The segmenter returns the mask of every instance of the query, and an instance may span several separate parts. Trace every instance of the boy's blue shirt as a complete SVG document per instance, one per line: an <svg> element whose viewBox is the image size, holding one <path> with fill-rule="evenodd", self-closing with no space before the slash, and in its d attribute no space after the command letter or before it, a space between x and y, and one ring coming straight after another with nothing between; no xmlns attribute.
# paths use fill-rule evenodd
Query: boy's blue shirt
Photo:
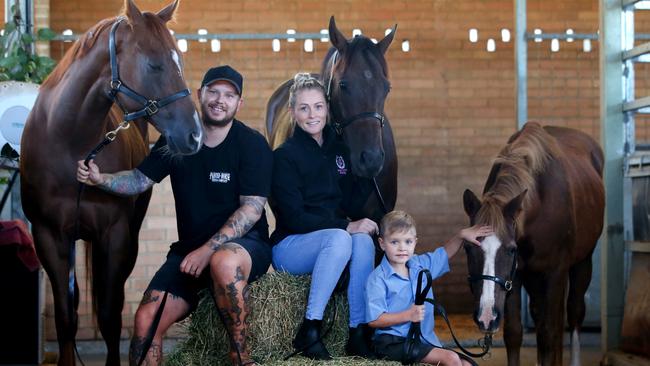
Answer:
<svg viewBox="0 0 650 366"><path fill-rule="evenodd" d="M411 257L407 263L409 270L409 278L405 278L395 272L385 255L379 266L375 268L368 278L366 286L366 317L367 323L376 320L384 313L396 313L409 309L414 302L418 275L420 269L428 269L434 279L441 276L449 271L449 263L448 256L443 247L439 247L435 251ZM421 324L422 340L432 345L442 346L434 331L434 321L433 306L429 303L425 303L425 317ZM377 328L374 335L389 334L403 337L407 336L411 323L407 322L384 328ZM431 289L426 297L433 298L433 293Z"/></svg>

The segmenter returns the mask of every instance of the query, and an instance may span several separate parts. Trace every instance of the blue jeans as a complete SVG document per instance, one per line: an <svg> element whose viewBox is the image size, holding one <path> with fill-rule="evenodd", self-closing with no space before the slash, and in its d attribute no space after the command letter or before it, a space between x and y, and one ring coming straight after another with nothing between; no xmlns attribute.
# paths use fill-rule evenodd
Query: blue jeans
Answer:
<svg viewBox="0 0 650 366"><path fill-rule="evenodd" d="M360 324L365 322L365 287L367 279L374 266L374 246L372 238L366 234L351 234L341 229L325 229L309 233L290 235L274 246L272 264L277 271L284 271L295 275L312 274L312 279L305 318L315 320L322 320L325 308L340 277L348 262L350 262L350 279L348 289L348 299L350 312L349 327L356 327Z"/></svg>

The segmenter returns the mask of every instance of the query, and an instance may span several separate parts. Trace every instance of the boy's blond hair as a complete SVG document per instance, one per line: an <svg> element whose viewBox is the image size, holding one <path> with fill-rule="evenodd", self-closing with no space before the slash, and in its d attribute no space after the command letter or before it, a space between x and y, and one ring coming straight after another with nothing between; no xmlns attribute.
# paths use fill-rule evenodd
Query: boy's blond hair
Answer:
<svg viewBox="0 0 650 366"><path fill-rule="evenodd" d="M411 230L416 231L416 224L414 218L406 212L400 210L396 210L388 213L381 219L380 226L380 232L379 236L383 238L387 235L397 232L405 232Z"/></svg>

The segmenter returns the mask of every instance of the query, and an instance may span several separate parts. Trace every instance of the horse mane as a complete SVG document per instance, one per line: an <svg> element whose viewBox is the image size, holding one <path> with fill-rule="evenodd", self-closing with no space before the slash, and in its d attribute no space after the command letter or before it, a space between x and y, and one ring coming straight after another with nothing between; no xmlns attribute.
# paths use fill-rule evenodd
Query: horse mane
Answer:
<svg viewBox="0 0 650 366"><path fill-rule="evenodd" d="M495 166L500 166L495 175L491 187L487 187L483 197L483 205L477 214L476 221L492 226L498 235L505 235L507 229L505 219L502 212L502 207L512 199L526 190L527 192L522 203L522 213L516 217L516 226L520 235L523 228L522 224L525 220L526 209L539 199L536 184L536 177L544 171L550 161L560 156L560 148L554 138L546 132L540 124L535 122L529 122L517 133L512 137L508 143L499 153L494 162Z"/></svg>
<svg viewBox="0 0 650 366"><path fill-rule="evenodd" d="M89 51L93 48L99 38L106 30L110 28L113 24L120 16L126 16L123 14L117 17L108 18L102 20L92 27L75 42L72 47L68 50L52 72L42 84L41 88L50 88L55 86L59 83L66 72L74 62L85 57ZM170 41L170 33L164 22L159 19L156 14L149 12L143 12L142 14L145 19L151 40L157 42L162 42L165 47L173 49L180 55L175 42ZM132 23L127 24L132 27Z"/></svg>
<svg viewBox="0 0 650 366"><path fill-rule="evenodd" d="M110 26L111 26L116 18L110 18L102 20L81 36L65 54L51 73L42 84L41 88L46 88L53 87L59 83L65 73L73 62L77 60L82 59L95 44L100 35Z"/></svg>

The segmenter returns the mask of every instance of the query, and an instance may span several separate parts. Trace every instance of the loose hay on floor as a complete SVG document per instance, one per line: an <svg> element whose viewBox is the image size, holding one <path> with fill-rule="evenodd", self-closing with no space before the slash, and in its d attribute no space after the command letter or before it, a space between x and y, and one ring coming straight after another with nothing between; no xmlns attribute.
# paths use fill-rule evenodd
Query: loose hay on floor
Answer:
<svg viewBox="0 0 650 366"><path fill-rule="evenodd" d="M267 274L251 285L250 296L252 303L252 311L249 319L250 325L248 337L254 359L266 365L289 366L325 364L299 357L295 357L287 361L280 361L293 351L291 343L304 315L310 283L310 276L294 276L279 272L273 272ZM175 351L167 357L166 366L212 365L229 365L227 357L229 339L220 320L209 292L205 291L197 308L186 325L189 338L178 345ZM324 327L329 325L336 309L336 316L331 330L324 340L329 352L337 358L326 365L398 365L400 363L371 361L359 358L345 357L344 349L348 333L348 312L347 297L343 294L336 294L330 302L325 313Z"/></svg>

